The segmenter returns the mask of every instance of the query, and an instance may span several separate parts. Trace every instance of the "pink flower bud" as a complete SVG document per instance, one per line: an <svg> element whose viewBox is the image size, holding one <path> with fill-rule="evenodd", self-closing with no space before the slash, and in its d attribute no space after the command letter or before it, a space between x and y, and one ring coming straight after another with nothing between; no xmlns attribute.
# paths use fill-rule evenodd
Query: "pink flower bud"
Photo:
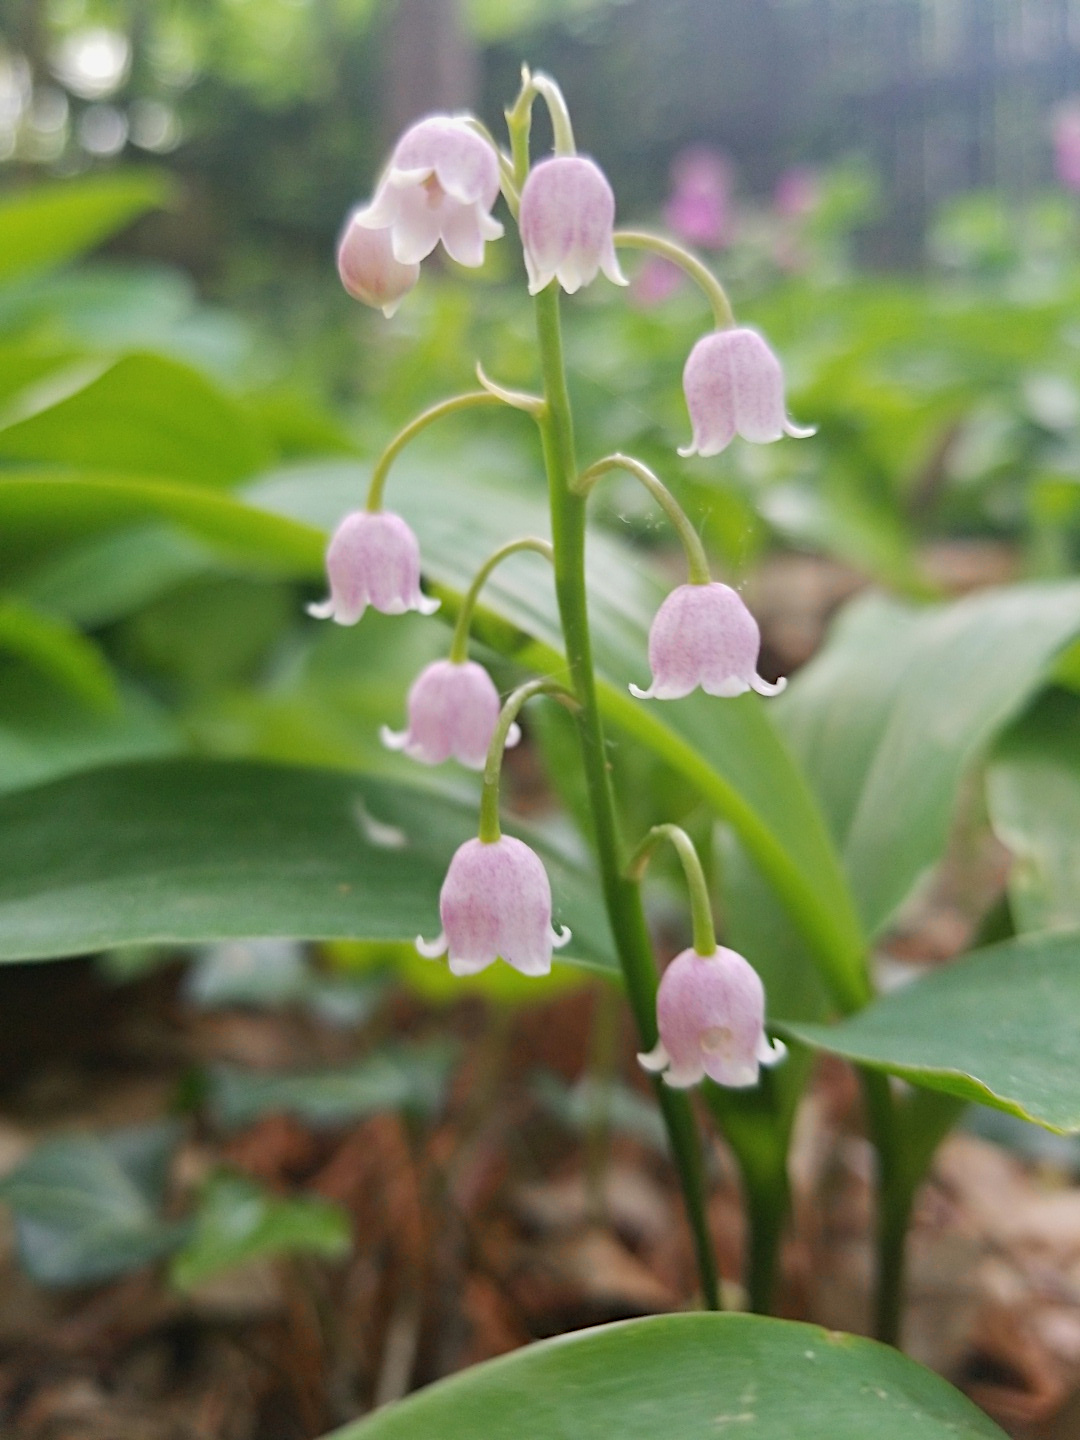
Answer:
<svg viewBox="0 0 1080 1440"><path fill-rule="evenodd" d="M338 272L345 289L356 299L367 305L381 309L388 318L393 315L403 297L413 288L419 278L420 268L418 264L403 264L394 258L389 229L370 229L359 223L354 213L346 224L337 253Z"/></svg>
<svg viewBox="0 0 1080 1440"><path fill-rule="evenodd" d="M765 995L761 980L747 960L735 951L719 946L706 957L689 948L671 960L661 979L657 997L658 1044L651 1052L637 1055L642 1067L654 1073L663 1071L666 1084L683 1089L700 1082L707 1075L718 1084L741 1089L758 1083L760 1065L776 1065L786 1054L786 1047L779 1041L770 1044L764 1032Z"/></svg>
<svg viewBox="0 0 1080 1440"><path fill-rule="evenodd" d="M552 900L549 880L538 856L520 840L505 835L490 844L475 838L461 845L452 858L440 895L440 915L444 931L431 943L418 936L416 946L422 955L432 959L448 951L450 972L460 976L478 973L500 957L524 975L535 976L550 973L552 948L560 948L571 939L566 927L556 934L551 925Z"/></svg>
<svg viewBox="0 0 1080 1440"><path fill-rule="evenodd" d="M498 162L492 146L473 130L464 117L432 116L413 125L398 141L386 171L370 204L355 215L356 224L371 229L389 229L394 258L404 266L421 262L441 240L448 254L460 264L475 268L483 263L485 242L501 237L505 228L489 214L501 189Z"/></svg>
<svg viewBox="0 0 1080 1440"><path fill-rule="evenodd" d="M385 512L358 511L344 517L328 545L326 564L331 594L326 602L308 605L308 612L317 618L332 618L340 625L357 623L369 603L383 613L398 614L415 609L426 615L438 610L440 602L425 597L420 588L420 547L413 531L400 516Z"/></svg>
<svg viewBox="0 0 1080 1440"><path fill-rule="evenodd" d="M706 457L720 453L737 433L750 442L766 443L778 440L784 434L803 439L813 434L815 429L796 427L785 413L783 374L778 360L759 333L746 327L714 331L700 339L690 353L684 369L683 384L693 430L692 444L678 451L684 458L696 454Z"/></svg>
<svg viewBox="0 0 1080 1440"><path fill-rule="evenodd" d="M821 198L821 187L814 171L805 167L795 166L784 171L777 180L773 194L773 206L779 216L788 220L798 220L812 213L819 205Z"/></svg>
<svg viewBox="0 0 1080 1440"><path fill-rule="evenodd" d="M403 751L412 758L430 765L440 764L452 756L462 764L476 770L482 770L500 712L499 696L491 677L481 665L471 661L440 660L426 667L411 686L407 702L409 725L405 732L393 732L384 726L380 732L383 743L390 749ZM508 747L518 744L520 729L516 724L511 726L506 743Z"/></svg>
<svg viewBox="0 0 1080 1440"><path fill-rule="evenodd" d="M706 584L683 584L672 591L661 604L650 630L648 651L653 680L646 692L631 684L629 688L637 698L674 699L684 697L699 685L708 694L723 697L734 697L752 689L763 695L777 695L786 685L785 679L771 685L756 673L761 638L758 625L737 592L725 584L714 582Z"/></svg>
<svg viewBox="0 0 1080 1440"><path fill-rule="evenodd" d="M628 284L618 264L613 241L615 201L611 186L598 166L591 159L575 156L557 156L538 163L530 172L521 194L519 222L531 295L538 294L556 277L565 291L571 294L594 280L599 269L615 284Z"/></svg>

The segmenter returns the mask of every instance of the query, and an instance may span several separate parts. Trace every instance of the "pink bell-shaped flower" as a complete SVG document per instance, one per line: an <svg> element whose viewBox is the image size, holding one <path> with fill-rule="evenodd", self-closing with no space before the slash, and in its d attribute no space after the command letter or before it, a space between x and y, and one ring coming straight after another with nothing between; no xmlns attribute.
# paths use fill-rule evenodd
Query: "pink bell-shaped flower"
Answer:
<svg viewBox="0 0 1080 1440"><path fill-rule="evenodd" d="M757 1084L760 1066L777 1064L787 1052L781 1041L770 1043L764 1032L765 995L761 979L746 959L735 951L718 946L710 956L689 948L670 961L661 979L657 996L658 1045L650 1052L637 1055L642 1067L652 1072L663 1072L666 1084L683 1089L700 1082L707 1075L720 1085L741 1089Z"/></svg>
<svg viewBox="0 0 1080 1440"><path fill-rule="evenodd" d="M387 169L370 204L355 215L356 224L374 230L389 229L394 258L403 265L417 264L431 253L441 240L449 256L464 266L477 267L483 263L485 242L501 237L505 228L489 214L501 189L498 162L492 146L475 132L465 118L434 115L415 124L399 139Z"/></svg>
<svg viewBox="0 0 1080 1440"><path fill-rule="evenodd" d="M389 749L398 750L425 764L437 765L452 757L469 768L482 771L500 712L498 692L488 672L474 661L439 660L426 667L410 687L407 704L409 724L405 732L394 732L384 725L380 732L382 741ZM508 747L518 744L521 729L515 724L510 727L506 743Z"/></svg>
<svg viewBox="0 0 1080 1440"><path fill-rule="evenodd" d="M368 604L386 614L398 614L415 609L426 615L438 610L440 602L426 597L420 589L420 553L417 538L405 521L395 514L379 511L360 511L347 514L336 530L327 549L326 564L331 594L327 601L308 606L308 612L317 618L331 618L341 626L357 623Z"/></svg>
<svg viewBox="0 0 1080 1440"><path fill-rule="evenodd" d="M803 439L815 433L813 428L796 427L786 415L783 374L780 363L760 334L746 327L713 331L695 344L684 367L683 384L693 432L691 445L678 449L684 458L697 454L707 457L720 453L737 433L750 442L769 443L786 435Z"/></svg>
<svg viewBox="0 0 1080 1440"><path fill-rule="evenodd" d="M1055 172L1060 183L1069 191L1080 192L1080 105L1073 101L1060 108L1054 117L1053 126L1054 160Z"/></svg>
<svg viewBox="0 0 1080 1440"><path fill-rule="evenodd" d="M665 223L681 240L717 250L730 242L732 169L726 155L705 146L695 146L680 152L672 166L673 191L664 209Z"/></svg>
<svg viewBox="0 0 1080 1440"><path fill-rule="evenodd" d="M521 193L519 223L531 295L538 294L556 277L564 290L571 294L594 280L599 269L615 284L628 284L619 266L613 239L615 201L611 186L595 162L580 156L557 156L538 163L530 172Z"/></svg>
<svg viewBox="0 0 1080 1440"><path fill-rule="evenodd" d="M552 901L550 883L540 858L522 841L505 835L490 843L475 838L462 844L453 856L440 895L441 935L431 943L418 936L415 947L429 959L447 952L450 971L460 976L478 973L500 957L527 977L550 973L552 948L561 948L571 937L567 928L555 933L551 923Z"/></svg>
<svg viewBox="0 0 1080 1440"><path fill-rule="evenodd" d="M648 691L631 684L629 688L638 699L677 699L689 694L699 685L707 694L731 698L752 689L764 696L777 695L787 683L782 679L772 685L756 673L761 640L759 626L736 591L719 581L706 584L683 584L672 591L661 604L650 629L648 650L653 679Z"/></svg>
<svg viewBox="0 0 1080 1440"><path fill-rule="evenodd" d="M359 223L354 214L349 218L340 241L337 254L338 271L343 285L350 295L365 304L382 310L388 318L393 315L403 298L416 284L421 271L418 263L404 264L394 258L390 229L371 229Z"/></svg>

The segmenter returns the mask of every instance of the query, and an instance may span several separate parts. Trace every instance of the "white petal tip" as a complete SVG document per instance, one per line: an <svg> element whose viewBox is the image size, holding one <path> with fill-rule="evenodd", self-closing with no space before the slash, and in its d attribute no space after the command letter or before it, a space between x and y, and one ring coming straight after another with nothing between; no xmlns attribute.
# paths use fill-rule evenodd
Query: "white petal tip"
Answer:
<svg viewBox="0 0 1080 1440"><path fill-rule="evenodd" d="M559 930L553 932L552 944L554 949L562 949L568 944L572 937L572 932L567 926L560 926Z"/></svg>
<svg viewBox="0 0 1080 1440"><path fill-rule="evenodd" d="M441 608L441 600L436 598L421 595L414 608L421 614L427 616L434 614Z"/></svg>
<svg viewBox="0 0 1080 1440"><path fill-rule="evenodd" d="M422 957L429 959L437 959L445 953L447 948L447 940L445 932L441 932L435 939L427 942L422 936L418 935L414 942L415 948Z"/></svg>
<svg viewBox="0 0 1080 1440"><path fill-rule="evenodd" d="M312 603L307 605L306 609L308 614L314 618L321 619L329 619L333 614L334 608L332 600L328 600L324 602Z"/></svg>
<svg viewBox="0 0 1080 1440"><path fill-rule="evenodd" d="M757 1057L761 1065L770 1067L780 1064L786 1057L789 1049L783 1041L776 1039L771 1042L763 1039L758 1051Z"/></svg>
<svg viewBox="0 0 1080 1440"><path fill-rule="evenodd" d="M520 741L522 732L518 724L512 723L508 731L505 744L505 748L511 748L517 745ZM483 763L478 767L483 769Z"/></svg>
<svg viewBox="0 0 1080 1440"><path fill-rule="evenodd" d="M384 747L393 751L403 751L409 743L409 731L395 732L384 724L379 731L379 738Z"/></svg>
<svg viewBox="0 0 1080 1440"><path fill-rule="evenodd" d="M690 458L699 453L698 448L695 442L691 442L688 446L677 448L677 454L682 458Z"/></svg>
<svg viewBox="0 0 1080 1440"><path fill-rule="evenodd" d="M813 437L817 432L817 426L812 426L804 427L798 426L788 419L784 425L784 432L788 437L801 439Z"/></svg>
<svg viewBox="0 0 1080 1440"><path fill-rule="evenodd" d="M636 1057L642 1068L651 1073L659 1073L671 1064L670 1058L662 1041L658 1041L655 1047L650 1052L639 1052Z"/></svg>
<svg viewBox="0 0 1080 1440"><path fill-rule="evenodd" d="M767 682L755 673L750 682L750 686L755 692L764 697L776 696L784 691L787 686L787 677L781 677L774 683Z"/></svg>
<svg viewBox="0 0 1080 1440"><path fill-rule="evenodd" d="M631 682L628 686L629 691L635 698L642 699L648 699L655 698L655 690L654 686L650 686L648 690L643 690Z"/></svg>

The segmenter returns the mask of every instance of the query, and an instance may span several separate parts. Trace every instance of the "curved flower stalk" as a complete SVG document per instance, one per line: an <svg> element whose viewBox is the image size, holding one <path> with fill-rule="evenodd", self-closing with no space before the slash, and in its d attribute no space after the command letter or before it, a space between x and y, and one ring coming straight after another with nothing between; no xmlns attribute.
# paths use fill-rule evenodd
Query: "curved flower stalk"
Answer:
<svg viewBox="0 0 1080 1440"><path fill-rule="evenodd" d="M640 1065L652 1073L663 1073L665 1083L674 1088L689 1088L707 1077L729 1088L745 1088L757 1084L760 1066L777 1064L787 1053L782 1042L769 1043L764 1031L765 997L761 978L741 954L717 945L706 882L698 854L686 833L678 826L667 824L653 827L635 853L627 872L639 881L656 846L666 838L676 849L689 888L693 921L693 946L675 957L665 969L656 997L659 1042L648 1052L637 1055Z"/></svg>
<svg viewBox="0 0 1080 1440"><path fill-rule="evenodd" d="M530 681L513 692L502 709L487 751L478 838L463 843L453 855L440 895L441 934L431 942L417 936L416 947L427 959L447 954L449 967L455 975L473 975L500 958L526 976L549 974L553 949L564 947L571 937L569 929L553 929L551 886L540 858L522 840L502 835L498 815L499 785L503 752L518 713L527 700L543 692L574 703L564 690L547 680Z"/></svg>

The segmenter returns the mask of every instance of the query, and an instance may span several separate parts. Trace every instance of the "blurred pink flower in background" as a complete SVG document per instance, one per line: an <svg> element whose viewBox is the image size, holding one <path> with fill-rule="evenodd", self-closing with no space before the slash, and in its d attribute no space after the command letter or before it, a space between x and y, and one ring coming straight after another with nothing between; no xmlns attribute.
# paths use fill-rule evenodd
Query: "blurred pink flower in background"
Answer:
<svg viewBox="0 0 1080 1440"><path fill-rule="evenodd" d="M1058 109L1053 120L1053 135L1055 172L1060 183L1071 191L1080 192L1080 100L1072 100Z"/></svg>
<svg viewBox="0 0 1080 1440"><path fill-rule="evenodd" d="M773 205L778 217L792 220L799 219L813 212L820 202L820 185L816 173L807 167L793 166L783 172L777 180L773 194Z"/></svg>
<svg viewBox="0 0 1080 1440"><path fill-rule="evenodd" d="M732 165L724 154L707 146L695 146L683 150L674 159L671 169L672 193L664 209L664 220L669 229L681 240L710 249L719 249L730 243L731 213Z"/></svg>
<svg viewBox="0 0 1080 1440"><path fill-rule="evenodd" d="M657 256L649 256L631 281L631 294L634 301L644 309L661 304L679 289L684 278L680 270L673 264Z"/></svg>

